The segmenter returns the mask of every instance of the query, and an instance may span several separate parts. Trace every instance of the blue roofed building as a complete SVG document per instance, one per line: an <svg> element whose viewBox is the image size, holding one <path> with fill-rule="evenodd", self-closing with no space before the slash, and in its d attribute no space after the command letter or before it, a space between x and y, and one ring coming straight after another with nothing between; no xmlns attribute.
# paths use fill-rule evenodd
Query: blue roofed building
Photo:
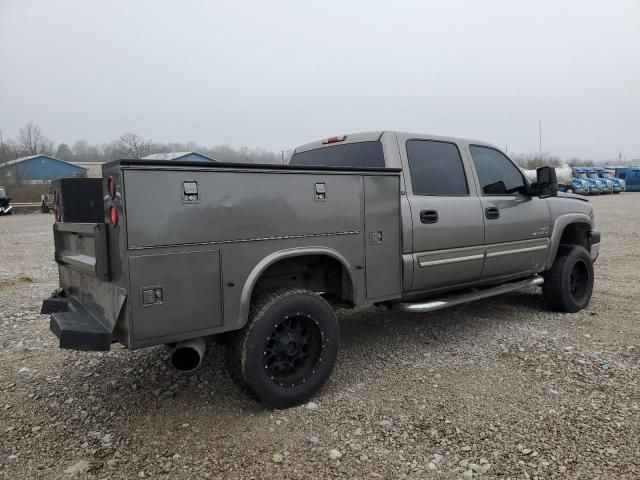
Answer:
<svg viewBox="0 0 640 480"><path fill-rule="evenodd" d="M147 155L142 159L153 160L181 161L209 162L216 162L216 160L212 158L196 152L166 152L164 153L158 153Z"/></svg>
<svg viewBox="0 0 640 480"><path fill-rule="evenodd" d="M87 169L45 154L39 154L20 158L10 161L0 165L0 177L15 183L43 183L66 177L83 176L87 176Z"/></svg>

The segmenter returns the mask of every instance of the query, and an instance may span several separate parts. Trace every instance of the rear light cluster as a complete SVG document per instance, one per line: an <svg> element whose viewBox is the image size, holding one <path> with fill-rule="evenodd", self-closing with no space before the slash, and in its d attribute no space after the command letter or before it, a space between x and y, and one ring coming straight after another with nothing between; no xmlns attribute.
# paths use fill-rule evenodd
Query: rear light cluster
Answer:
<svg viewBox="0 0 640 480"><path fill-rule="evenodd" d="M116 186L113 177L108 177L107 182L107 191L111 201L115 200L116 196ZM112 204L108 210L108 215L110 223L114 226L116 226L118 221L118 213L116 207Z"/></svg>
<svg viewBox="0 0 640 480"><path fill-rule="evenodd" d="M116 188L115 183L113 179L113 177L109 177L107 181L107 190L109 195L112 200L115 199L116 193Z"/></svg>
<svg viewBox="0 0 640 480"><path fill-rule="evenodd" d="M57 190L53 190L53 198L54 208L53 206L55 221L60 223L62 219L61 214L60 201L60 197Z"/></svg>
<svg viewBox="0 0 640 480"><path fill-rule="evenodd" d="M113 226L117 225L118 217L117 211L115 207L113 206L112 205L109 209L109 217L110 221Z"/></svg>

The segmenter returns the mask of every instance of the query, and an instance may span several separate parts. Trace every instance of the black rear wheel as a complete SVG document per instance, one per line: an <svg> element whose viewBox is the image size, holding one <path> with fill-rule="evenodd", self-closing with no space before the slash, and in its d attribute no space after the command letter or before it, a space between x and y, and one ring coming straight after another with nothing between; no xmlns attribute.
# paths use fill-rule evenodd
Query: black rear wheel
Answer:
<svg viewBox="0 0 640 480"><path fill-rule="evenodd" d="M287 408L306 401L321 388L328 378L335 364L339 343L339 326L333 309L323 298L312 292L299 289L282 289L261 295L253 304L247 325L235 335L228 347L228 367L234 381L254 395L266 405L277 408Z"/></svg>
<svg viewBox="0 0 640 480"><path fill-rule="evenodd" d="M561 247L551 268L544 274L545 280L542 290L545 303L554 310L573 313L585 308L589 302L593 291L594 277L593 264L589 253L585 248L577 246Z"/></svg>

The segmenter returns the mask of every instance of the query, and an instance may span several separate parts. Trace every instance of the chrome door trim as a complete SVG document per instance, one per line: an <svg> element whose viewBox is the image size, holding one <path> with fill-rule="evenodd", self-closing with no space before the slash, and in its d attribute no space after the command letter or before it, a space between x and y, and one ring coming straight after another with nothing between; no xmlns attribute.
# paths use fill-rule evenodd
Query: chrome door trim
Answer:
<svg viewBox="0 0 640 480"><path fill-rule="evenodd" d="M481 245L433 251L415 253L415 257L419 266L424 268L452 264L470 261L482 260L486 258L492 258L515 254L519 254L549 249L550 243L549 238L536 238L538 239L524 240L486 245Z"/></svg>
<svg viewBox="0 0 640 480"><path fill-rule="evenodd" d="M485 256L485 245L476 245L476 246L447 249L422 252L417 252L415 255L418 265L422 268L472 261L483 260Z"/></svg>
<svg viewBox="0 0 640 480"><path fill-rule="evenodd" d="M424 267L440 265L462 262L466 261L479 260L484 258L484 253L480 254L458 257L429 261L419 262L420 267Z"/></svg>
<svg viewBox="0 0 640 480"><path fill-rule="evenodd" d="M550 245L549 237L547 237L533 239L491 244L486 245L486 258L492 258L515 254L519 254L543 250L547 250Z"/></svg>
<svg viewBox="0 0 640 480"><path fill-rule="evenodd" d="M488 253L486 255L487 258L491 258L503 256L507 255L523 253L540 250L546 250L548 247L548 245L542 245L538 246L514 249Z"/></svg>

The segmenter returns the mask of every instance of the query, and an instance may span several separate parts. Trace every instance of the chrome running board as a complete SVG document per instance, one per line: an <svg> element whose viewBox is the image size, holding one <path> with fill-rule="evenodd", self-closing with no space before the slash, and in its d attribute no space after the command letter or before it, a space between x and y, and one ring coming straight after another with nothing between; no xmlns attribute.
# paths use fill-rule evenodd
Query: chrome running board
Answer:
<svg viewBox="0 0 640 480"><path fill-rule="evenodd" d="M529 287L542 285L544 282L543 276L535 275L520 281L506 283L491 287L481 288L475 288L462 293L455 293L440 298L436 297L426 301L410 302L400 302L391 304L390 309L413 313L421 313L428 312L494 296L520 289Z"/></svg>

